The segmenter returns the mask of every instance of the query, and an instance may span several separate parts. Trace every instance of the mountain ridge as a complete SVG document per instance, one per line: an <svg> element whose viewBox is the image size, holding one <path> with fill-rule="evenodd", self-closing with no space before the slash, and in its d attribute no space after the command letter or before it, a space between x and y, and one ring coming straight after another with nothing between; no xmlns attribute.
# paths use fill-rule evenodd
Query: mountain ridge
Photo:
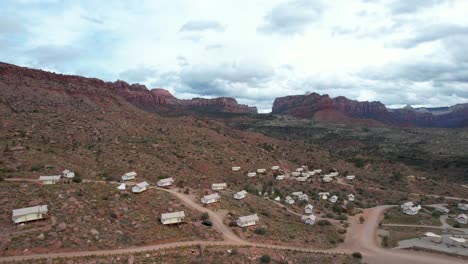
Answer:
<svg viewBox="0 0 468 264"><path fill-rule="evenodd" d="M397 109L389 109L382 103L378 101L360 101L352 100L342 96L331 98L328 94L321 95L317 93L307 93L304 95L295 95L276 98L273 104L272 114L276 114L289 115L302 118L317 119L317 121L324 121L320 116L323 111L328 112L326 122L342 122L353 123L353 119L357 119L361 123L365 123L372 124L376 121L385 125L406 126L429 127L463 127L468 126L468 104L459 104L448 107L426 108L413 108L409 106Z"/></svg>

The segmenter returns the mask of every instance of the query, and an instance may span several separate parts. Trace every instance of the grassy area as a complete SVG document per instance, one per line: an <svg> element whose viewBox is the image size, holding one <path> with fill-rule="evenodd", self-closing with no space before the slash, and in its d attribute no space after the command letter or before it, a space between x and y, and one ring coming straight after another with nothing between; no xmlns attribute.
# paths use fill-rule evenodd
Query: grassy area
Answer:
<svg viewBox="0 0 468 264"><path fill-rule="evenodd" d="M412 239L414 238L423 237L425 232L432 232L437 234L441 233L439 229L424 228L406 227L391 227L387 226L381 229L388 231L388 235L382 237L382 246L391 248L398 246L398 242L402 240Z"/></svg>
<svg viewBox="0 0 468 264"><path fill-rule="evenodd" d="M120 255L101 257L97 256L87 257L73 258L73 264L80 264L94 263L107 264L117 264L129 263L129 259L133 259L134 263L145 264L174 263L181 264L204 263L217 263L221 264L230 263L234 264L253 263L261 263L262 256L268 256L271 263L310 263L333 264L359 264L361 261L350 256L305 253L289 251L254 248L235 248L211 247L201 248L196 246L162 251L147 252L130 255ZM24 264L61 264L69 263L70 260L62 259L56 259L52 260L45 260L23 261Z"/></svg>
<svg viewBox="0 0 468 264"><path fill-rule="evenodd" d="M384 213L384 217L383 224L400 224L417 225L421 225L440 226L441 224L439 217L439 215L433 213L434 210L430 209L422 208L417 215L407 215L403 213L399 207L395 207L388 210Z"/></svg>

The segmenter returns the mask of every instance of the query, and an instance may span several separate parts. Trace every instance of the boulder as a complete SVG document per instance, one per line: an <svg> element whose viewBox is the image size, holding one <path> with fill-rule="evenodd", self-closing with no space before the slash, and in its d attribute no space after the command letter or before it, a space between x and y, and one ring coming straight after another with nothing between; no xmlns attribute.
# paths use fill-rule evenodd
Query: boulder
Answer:
<svg viewBox="0 0 468 264"><path fill-rule="evenodd" d="M65 222L61 222L57 227L56 230L59 232L66 230L67 226Z"/></svg>

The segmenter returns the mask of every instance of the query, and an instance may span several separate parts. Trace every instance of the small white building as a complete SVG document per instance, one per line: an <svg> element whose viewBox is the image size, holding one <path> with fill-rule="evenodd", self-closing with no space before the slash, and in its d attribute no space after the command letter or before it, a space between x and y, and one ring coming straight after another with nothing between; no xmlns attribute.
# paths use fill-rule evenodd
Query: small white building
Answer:
<svg viewBox="0 0 468 264"><path fill-rule="evenodd" d="M328 174L330 177L335 177L339 175L339 173L337 172L332 172Z"/></svg>
<svg viewBox="0 0 468 264"><path fill-rule="evenodd" d="M329 177L324 176L322 179L322 181L326 183L329 183L333 180L331 179L333 178Z"/></svg>
<svg viewBox="0 0 468 264"><path fill-rule="evenodd" d="M456 221L460 224L468 224L468 216L465 214L460 214L456 217Z"/></svg>
<svg viewBox="0 0 468 264"><path fill-rule="evenodd" d="M72 171L68 169L66 169L62 171L62 177L68 180L70 180L74 178L75 177L75 173Z"/></svg>
<svg viewBox="0 0 468 264"><path fill-rule="evenodd" d="M234 194L234 199L239 200L240 200L246 197L247 193L247 191L243 190L241 191L240 191Z"/></svg>
<svg viewBox="0 0 468 264"><path fill-rule="evenodd" d="M439 235L435 234L431 232L426 232L425 235L431 242L437 243L441 243L442 241L442 237Z"/></svg>
<svg viewBox="0 0 468 264"><path fill-rule="evenodd" d="M211 185L211 189L214 190L223 190L227 188L227 183L214 183Z"/></svg>
<svg viewBox="0 0 468 264"><path fill-rule="evenodd" d="M214 193L214 194L207 195L202 197L201 200L202 203L205 204L209 204L214 203L219 201L220 197L218 193Z"/></svg>
<svg viewBox="0 0 468 264"><path fill-rule="evenodd" d="M330 197L329 201L332 203L336 203L338 199L339 198L335 195L334 195Z"/></svg>
<svg viewBox="0 0 468 264"><path fill-rule="evenodd" d="M321 199L326 200L329 198L327 197L331 194L328 192L319 192L318 195Z"/></svg>
<svg viewBox="0 0 468 264"><path fill-rule="evenodd" d="M468 211L468 203L458 203L458 209L466 211Z"/></svg>
<svg viewBox="0 0 468 264"><path fill-rule="evenodd" d="M258 224L259 220L259 218L256 213L252 215L244 216L239 217L237 221L236 221L238 226L241 227L245 227L254 225Z"/></svg>
<svg viewBox="0 0 468 264"><path fill-rule="evenodd" d="M161 222L163 225L174 224L183 222L185 215L184 211L177 211L179 212L165 213L161 214Z"/></svg>
<svg viewBox="0 0 468 264"><path fill-rule="evenodd" d="M275 199L274 197L274 200L279 202L280 200L281 202L281 199L278 195Z"/></svg>
<svg viewBox="0 0 468 264"><path fill-rule="evenodd" d="M348 201L354 201L355 200L355 196L353 194L349 194L348 197Z"/></svg>
<svg viewBox="0 0 468 264"><path fill-rule="evenodd" d="M276 171L280 169L280 167L278 166L273 166L272 165L271 170Z"/></svg>
<svg viewBox="0 0 468 264"><path fill-rule="evenodd" d="M305 214L310 215L308 214L312 214L314 206L313 208L313 205L309 204L305 206L304 210Z"/></svg>
<svg viewBox="0 0 468 264"><path fill-rule="evenodd" d="M459 246L459 245L463 247L467 247L467 240L465 238L459 237L448 237L447 245L448 244L450 244L452 246Z"/></svg>
<svg viewBox="0 0 468 264"><path fill-rule="evenodd" d="M39 181L44 185L48 185L55 184L60 181L61 175L54 175L52 176L41 176L39 177Z"/></svg>
<svg viewBox="0 0 468 264"><path fill-rule="evenodd" d="M405 210L410 208L414 206L414 203L410 201L408 202L406 202L400 205L400 208L403 210Z"/></svg>
<svg viewBox="0 0 468 264"><path fill-rule="evenodd" d="M296 179L295 177L296 181L301 182L306 182L308 178L309 177L296 177Z"/></svg>
<svg viewBox="0 0 468 264"><path fill-rule="evenodd" d="M135 193L140 193L146 191L149 187L149 183L145 181L140 183L139 183L133 186L132 188L132 192Z"/></svg>
<svg viewBox="0 0 468 264"><path fill-rule="evenodd" d="M134 171L130 172L125 173L122 177L121 177L123 181L127 181L135 179L135 178L137 175L138 174Z"/></svg>
<svg viewBox="0 0 468 264"><path fill-rule="evenodd" d="M305 224L310 225L314 225L316 221L316 216L312 214L308 215L304 215L301 217Z"/></svg>
<svg viewBox="0 0 468 264"><path fill-rule="evenodd" d="M263 174L266 173L266 169L260 168L261 169L257 169L257 173L259 174Z"/></svg>
<svg viewBox="0 0 468 264"><path fill-rule="evenodd" d="M232 171L237 171L241 170L241 167L237 166L233 167L232 166Z"/></svg>
<svg viewBox="0 0 468 264"><path fill-rule="evenodd" d="M294 199L290 196L286 196L285 199L285 203L291 205L295 203Z"/></svg>
<svg viewBox="0 0 468 264"><path fill-rule="evenodd" d="M121 183L117 188L119 190L126 190L126 184L125 183Z"/></svg>
<svg viewBox="0 0 468 264"><path fill-rule="evenodd" d="M171 177L163 179L162 179L157 182L157 186L160 187L165 187L170 186L174 183L174 179Z"/></svg>
<svg viewBox="0 0 468 264"><path fill-rule="evenodd" d="M300 167L301 168L297 168L296 171L297 172L303 172L304 170L304 168Z"/></svg>
<svg viewBox="0 0 468 264"><path fill-rule="evenodd" d="M301 177L304 177L309 178L311 176L309 172L302 172L301 175Z"/></svg>
<svg viewBox="0 0 468 264"><path fill-rule="evenodd" d="M12 212L12 219L13 223L17 224L26 222L30 221L39 220L45 218L45 217L48 212L48 210L47 205L38 205L40 206L36 206L18 209L14 209Z"/></svg>
<svg viewBox="0 0 468 264"><path fill-rule="evenodd" d="M298 196L298 200L301 201L308 201L309 199L309 198L307 194L302 194Z"/></svg>
<svg viewBox="0 0 468 264"><path fill-rule="evenodd" d="M276 180L279 181L284 180L285 179L285 175L278 175L277 177L276 175Z"/></svg>
<svg viewBox="0 0 468 264"><path fill-rule="evenodd" d="M354 180L355 179L355 175L348 175L344 178L346 178L346 180Z"/></svg>
<svg viewBox="0 0 468 264"><path fill-rule="evenodd" d="M258 174L255 172L250 172L246 175L249 177L254 177Z"/></svg>
<svg viewBox="0 0 468 264"><path fill-rule="evenodd" d="M299 177L301 174L301 172L293 172L290 174L294 177Z"/></svg>
<svg viewBox="0 0 468 264"><path fill-rule="evenodd" d="M403 209L403 213L409 215L414 215L418 214L421 209L421 205L416 206L410 207L406 209Z"/></svg>
<svg viewBox="0 0 468 264"><path fill-rule="evenodd" d="M314 174L319 174L323 171L320 169L315 169L311 172L314 172Z"/></svg>
<svg viewBox="0 0 468 264"><path fill-rule="evenodd" d="M293 194L291 195L297 197L303 194L303 192L301 191L296 191L298 192L294 192L290 193Z"/></svg>

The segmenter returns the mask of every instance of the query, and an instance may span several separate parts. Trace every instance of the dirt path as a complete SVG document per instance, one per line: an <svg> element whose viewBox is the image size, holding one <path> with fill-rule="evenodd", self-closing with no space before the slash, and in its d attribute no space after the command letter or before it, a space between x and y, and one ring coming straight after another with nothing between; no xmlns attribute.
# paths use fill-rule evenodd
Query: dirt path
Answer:
<svg viewBox="0 0 468 264"><path fill-rule="evenodd" d="M20 261L26 259L55 258L58 257L64 258L90 256L118 255L180 247L201 245L214 246L227 246L240 247L245 246L286 250L291 250L314 253L337 254L350 254L354 252L359 252L363 254L365 263L392 264L396 263L401 264L438 264L442 263L447 264L467 263L465 261L456 258L443 255L413 251L408 251L397 249L385 249L380 247L377 235L378 224L385 210L395 206L389 205L380 206L364 210L362 215L365 220L363 224L359 223L359 215L350 218L350 227L347 232L345 240L338 248L327 250L319 250L307 248L251 243L240 238L227 226L223 222L223 212L216 212L197 203L192 196L177 192L178 191L170 189L154 188L159 190L168 192L177 197L182 202L200 212L207 212L217 231L223 234L224 241L192 241L171 243L127 248L123 249L109 250L68 252L6 257L0 258L0 262L7 261Z"/></svg>
<svg viewBox="0 0 468 264"><path fill-rule="evenodd" d="M213 223L213 227L222 234L225 241L231 241L240 243L244 243L246 242L236 235L229 227L224 224L223 219L223 213L221 212L218 213L213 211L207 207L203 207L203 206L195 202L191 196L181 193L177 192L176 190L170 189L158 188L154 188L156 189L168 192L177 197L181 201L188 206L193 208L198 211L203 212L208 212L210 219Z"/></svg>

